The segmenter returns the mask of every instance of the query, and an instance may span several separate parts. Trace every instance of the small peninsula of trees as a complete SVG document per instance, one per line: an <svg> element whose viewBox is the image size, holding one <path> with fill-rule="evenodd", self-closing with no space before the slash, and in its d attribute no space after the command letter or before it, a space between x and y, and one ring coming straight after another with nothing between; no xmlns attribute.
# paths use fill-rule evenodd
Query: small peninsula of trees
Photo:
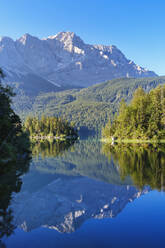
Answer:
<svg viewBox="0 0 165 248"><path fill-rule="evenodd" d="M24 130L28 132L31 137L44 138L42 137L46 138L51 137L51 138L64 137L77 138L77 131L74 127L72 123L69 123L69 122L58 117L50 117L42 116L40 120L38 117L27 117L24 124Z"/></svg>
<svg viewBox="0 0 165 248"><path fill-rule="evenodd" d="M102 132L102 136L105 138L111 138L112 136L118 139L141 139L145 140L150 139L156 140L165 138L165 86L159 86L148 93L146 93L141 87L136 90L133 96L133 98L129 105L126 104L124 100L121 101L119 110L119 114L114 117L113 124L109 121L103 129Z"/></svg>

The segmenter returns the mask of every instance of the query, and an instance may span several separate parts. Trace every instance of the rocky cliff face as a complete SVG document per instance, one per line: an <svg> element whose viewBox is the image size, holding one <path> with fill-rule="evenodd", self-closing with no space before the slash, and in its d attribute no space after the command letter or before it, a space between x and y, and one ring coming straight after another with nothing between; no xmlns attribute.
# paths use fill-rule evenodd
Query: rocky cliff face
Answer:
<svg viewBox="0 0 165 248"><path fill-rule="evenodd" d="M29 74L31 75L36 74L41 77L58 86L62 86L71 85L85 87L114 78L127 77L151 77L156 76L156 74L141 67L136 65L133 61L128 60L120 50L116 46L93 45L85 44L81 39L72 32L61 32L56 35L43 39L39 39L28 34L23 35L20 39L13 41L11 38L5 37L0 38L0 65L4 70L7 76L6 81L15 81L20 82L25 76Z"/></svg>
<svg viewBox="0 0 165 248"><path fill-rule="evenodd" d="M134 186L108 184L84 177L71 177L65 178L59 177L59 178L35 192L31 192L25 191L15 195L11 207L13 211L15 225L20 227L27 231L43 226L57 230L60 232L74 232L77 228L81 226L83 222L91 218L112 218L118 215L128 203L139 197L143 194L148 192L148 190L139 191Z"/></svg>

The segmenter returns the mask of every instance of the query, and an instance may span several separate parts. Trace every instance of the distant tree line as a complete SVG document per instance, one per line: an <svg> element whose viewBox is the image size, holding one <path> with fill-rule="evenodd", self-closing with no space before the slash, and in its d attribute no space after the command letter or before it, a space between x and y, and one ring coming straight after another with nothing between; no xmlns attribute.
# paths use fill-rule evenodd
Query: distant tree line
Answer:
<svg viewBox="0 0 165 248"><path fill-rule="evenodd" d="M102 132L103 137L108 138L113 136L119 139L127 138L134 139L161 139L165 137L165 86L159 86L148 93L146 93L141 87L136 90L133 96L133 98L129 105L126 104L124 100L121 101L119 110L119 114L115 116L113 123L112 124L110 120L103 129Z"/></svg>

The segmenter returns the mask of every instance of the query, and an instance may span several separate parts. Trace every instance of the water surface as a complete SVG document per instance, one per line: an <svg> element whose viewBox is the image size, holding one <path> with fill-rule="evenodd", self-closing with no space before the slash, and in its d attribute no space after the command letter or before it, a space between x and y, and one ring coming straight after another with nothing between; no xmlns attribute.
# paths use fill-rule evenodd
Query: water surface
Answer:
<svg viewBox="0 0 165 248"><path fill-rule="evenodd" d="M1 247L31 248L35 247L56 247L60 248L71 247L139 247L164 247L165 237L164 225L165 221L165 196L164 192L165 178L165 149L163 146L151 147L134 146L124 147L110 147L101 143L96 139L91 138L79 141L74 144L56 143L51 143L34 144L32 148L33 154L33 158L29 165L29 171L26 170L18 174L19 168L15 169L15 175L10 181L8 176L3 177L8 181L1 184L1 198L4 204L0 204L1 216L0 222L1 240Z"/></svg>

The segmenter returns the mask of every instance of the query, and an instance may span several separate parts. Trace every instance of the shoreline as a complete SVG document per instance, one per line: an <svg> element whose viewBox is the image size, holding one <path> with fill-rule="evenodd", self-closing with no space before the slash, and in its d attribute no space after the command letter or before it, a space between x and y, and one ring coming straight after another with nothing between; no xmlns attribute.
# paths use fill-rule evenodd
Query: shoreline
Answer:
<svg viewBox="0 0 165 248"><path fill-rule="evenodd" d="M144 140L142 139L131 139L115 140L114 142L109 138L104 138L100 140L101 142L106 143L112 144L113 142L113 144L117 143L132 144L148 144L161 143L165 143L165 139L159 139L155 140L151 139L152 140L147 139L149 140L145 139Z"/></svg>
<svg viewBox="0 0 165 248"><path fill-rule="evenodd" d="M73 139L74 139L74 140L78 138L78 136L74 136L76 135L72 136L30 136L30 139L33 140L64 140L71 139L69 140Z"/></svg>

